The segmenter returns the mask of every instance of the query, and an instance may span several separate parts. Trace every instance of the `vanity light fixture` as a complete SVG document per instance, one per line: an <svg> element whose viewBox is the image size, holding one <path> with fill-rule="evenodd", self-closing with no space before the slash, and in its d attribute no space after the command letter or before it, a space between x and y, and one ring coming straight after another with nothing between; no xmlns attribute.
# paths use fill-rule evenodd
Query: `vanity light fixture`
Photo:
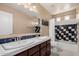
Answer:
<svg viewBox="0 0 79 59"><path fill-rule="evenodd" d="M59 22L60 20L61 22L61 18L59 17L55 20Z"/></svg>
<svg viewBox="0 0 79 59"><path fill-rule="evenodd" d="M24 8L28 8L28 7L25 3Z"/></svg>
<svg viewBox="0 0 79 59"><path fill-rule="evenodd" d="M65 20L69 20L70 18L70 16L68 15L64 17Z"/></svg>
<svg viewBox="0 0 79 59"><path fill-rule="evenodd" d="M23 3L17 3L17 5L21 5Z"/></svg>
<svg viewBox="0 0 79 59"><path fill-rule="evenodd" d="M32 3L19 3L16 5L23 5L24 7L25 8L30 10L31 11L37 12L36 6Z"/></svg>
<svg viewBox="0 0 79 59"><path fill-rule="evenodd" d="M33 9L31 8L28 9L31 11L33 11Z"/></svg>
<svg viewBox="0 0 79 59"><path fill-rule="evenodd" d="M79 13L76 14L76 19L79 19Z"/></svg>
<svg viewBox="0 0 79 59"><path fill-rule="evenodd" d="M36 9L36 6L33 6L34 9Z"/></svg>

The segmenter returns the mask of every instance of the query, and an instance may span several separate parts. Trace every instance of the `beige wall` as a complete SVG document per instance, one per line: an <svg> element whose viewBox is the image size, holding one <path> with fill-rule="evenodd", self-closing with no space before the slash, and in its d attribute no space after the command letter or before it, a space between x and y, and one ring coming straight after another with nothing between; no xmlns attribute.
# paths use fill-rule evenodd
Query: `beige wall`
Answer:
<svg viewBox="0 0 79 59"><path fill-rule="evenodd" d="M38 13L40 17L41 18L48 21L49 20L52 18L51 14L43 7L39 4L37 4L37 7ZM47 26L42 26L41 31L41 35L44 36L48 35L49 33L49 27Z"/></svg>
<svg viewBox="0 0 79 59"><path fill-rule="evenodd" d="M33 17L30 16L20 12L8 6L0 5L0 9L1 11L5 11L13 14L13 34L18 34L31 33L33 32L33 28L31 27L33 27L31 23L32 21L33 23Z"/></svg>
<svg viewBox="0 0 79 59"><path fill-rule="evenodd" d="M48 21L49 20L52 18L51 14L43 7L39 4L37 4L37 9L41 18L43 18L43 19ZM49 27L47 26L42 26L41 31L42 29L41 34L41 35L45 36L49 34Z"/></svg>
<svg viewBox="0 0 79 59"><path fill-rule="evenodd" d="M47 26L42 26L41 36L42 34L42 36L46 36L49 35L49 27Z"/></svg>
<svg viewBox="0 0 79 59"><path fill-rule="evenodd" d="M20 34L29 33L33 33L33 27L31 23L32 22L37 21L38 20L34 20L34 18L28 15L18 11L11 7L10 6L0 5L0 9L1 11L5 11L13 14L13 34ZM37 4L37 8L39 16L45 20L49 20L51 17L50 13L44 8L39 4ZM42 30L41 34L44 35L48 35L48 27L47 26L43 26L42 29Z"/></svg>
<svg viewBox="0 0 79 59"><path fill-rule="evenodd" d="M52 18L51 14L43 7L39 4L37 4L37 9L40 16L42 18L46 20L50 20L48 19Z"/></svg>

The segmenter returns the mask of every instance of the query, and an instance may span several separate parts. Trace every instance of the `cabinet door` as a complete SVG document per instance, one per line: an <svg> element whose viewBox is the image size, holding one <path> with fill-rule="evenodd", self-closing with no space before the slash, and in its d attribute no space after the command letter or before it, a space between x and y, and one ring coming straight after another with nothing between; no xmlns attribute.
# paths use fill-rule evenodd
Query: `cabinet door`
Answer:
<svg viewBox="0 0 79 59"><path fill-rule="evenodd" d="M47 50L45 46L44 48L42 48L40 52L41 52L41 56L46 56L46 52Z"/></svg>
<svg viewBox="0 0 79 59"><path fill-rule="evenodd" d="M47 45L47 53L46 51L47 55L48 57L51 53L51 49L50 45Z"/></svg>
<svg viewBox="0 0 79 59"><path fill-rule="evenodd" d="M46 51L47 55L47 56L51 54L51 46L50 41L51 40L47 41L47 53Z"/></svg>
<svg viewBox="0 0 79 59"><path fill-rule="evenodd" d="M28 55L30 56L36 53L37 52L39 52L39 45L36 46L28 50Z"/></svg>

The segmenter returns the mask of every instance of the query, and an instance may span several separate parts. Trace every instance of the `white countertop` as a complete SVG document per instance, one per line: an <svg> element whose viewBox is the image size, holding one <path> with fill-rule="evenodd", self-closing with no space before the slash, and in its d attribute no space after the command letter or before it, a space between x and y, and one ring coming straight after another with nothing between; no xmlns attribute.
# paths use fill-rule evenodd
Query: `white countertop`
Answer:
<svg viewBox="0 0 79 59"><path fill-rule="evenodd" d="M30 44L26 45L15 49L5 50L0 44L0 56L12 56L17 54L28 49L33 47L44 42L48 40L49 40L51 39L47 36L42 36L44 37L37 37L29 39L31 40L35 40ZM17 42L17 41L16 40L16 42Z"/></svg>

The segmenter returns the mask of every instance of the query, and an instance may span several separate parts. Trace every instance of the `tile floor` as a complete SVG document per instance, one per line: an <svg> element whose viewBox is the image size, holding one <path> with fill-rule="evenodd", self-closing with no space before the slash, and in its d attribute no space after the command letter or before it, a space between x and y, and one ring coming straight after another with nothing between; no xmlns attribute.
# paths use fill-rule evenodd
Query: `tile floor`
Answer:
<svg viewBox="0 0 79 59"><path fill-rule="evenodd" d="M77 45L65 43L59 42L57 44L59 45L51 47L51 56L79 56L79 53Z"/></svg>

